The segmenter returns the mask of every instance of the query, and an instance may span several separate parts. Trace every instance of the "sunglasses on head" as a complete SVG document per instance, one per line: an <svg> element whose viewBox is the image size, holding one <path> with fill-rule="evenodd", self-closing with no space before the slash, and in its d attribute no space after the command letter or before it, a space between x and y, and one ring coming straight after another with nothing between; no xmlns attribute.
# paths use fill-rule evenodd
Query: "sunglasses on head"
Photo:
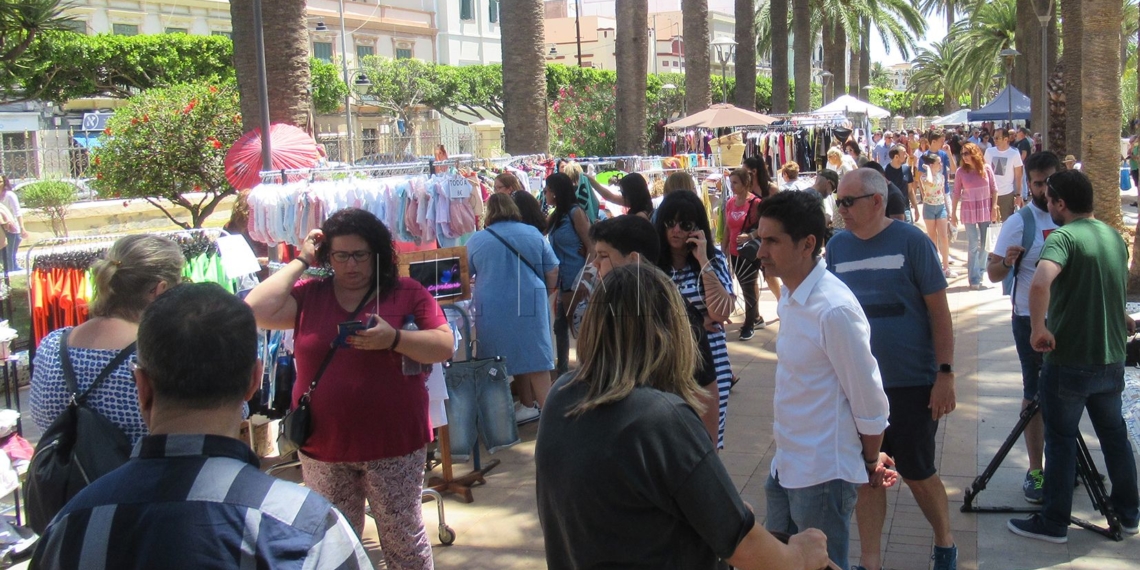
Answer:
<svg viewBox="0 0 1140 570"><path fill-rule="evenodd" d="M679 226L681 230L686 232L690 232L694 231L697 227L694 222L688 221L671 220L665 223L666 227L670 229Z"/></svg>
<svg viewBox="0 0 1140 570"><path fill-rule="evenodd" d="M876 195L873 193L859 196L851 197L837 198L836 201L837 206L842 207L849 208L853 206L858 199L866 198Z"/></svg>

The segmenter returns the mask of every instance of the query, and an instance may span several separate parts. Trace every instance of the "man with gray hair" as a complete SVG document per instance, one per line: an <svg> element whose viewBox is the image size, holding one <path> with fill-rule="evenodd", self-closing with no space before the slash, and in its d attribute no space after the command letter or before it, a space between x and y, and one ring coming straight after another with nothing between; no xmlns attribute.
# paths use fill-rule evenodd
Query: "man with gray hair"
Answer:
<svg viewBox="0 0 1140 570"><path fill-rule="evenodd" d="M951 317L946 296L947 281L942 273L939 255L929 238L918 228L885 216L888 191L886 178L871 169L861 168L847 174L840 180L836 202L848 231L836 234L827 245L826 266L855 294L870 324L871 350L879 364L884 390L890 405L889 423L881 448L891 458L935 533L934 570L955 570L957 551L950 528L948 498L935 466L935 436L939 419L953 411L956 405L953 367L954 343ZM859 488L856 509L861 548L861 568L877 570L881 568L880 540L886 512L886 490L865 485Z"/></svg>

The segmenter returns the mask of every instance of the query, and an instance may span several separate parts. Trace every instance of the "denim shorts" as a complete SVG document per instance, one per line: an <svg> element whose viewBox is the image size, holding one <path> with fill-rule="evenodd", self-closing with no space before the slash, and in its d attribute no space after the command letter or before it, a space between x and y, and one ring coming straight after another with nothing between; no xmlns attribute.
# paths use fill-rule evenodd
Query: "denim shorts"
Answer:
<svg viewBox="0 0 1140 570"><path fill-rule="evenodd" d="M515 417L509 377L502 359L481 359L472 361L452 363L444 369L449 398L446 403L452 459L456 461L466 461L480 437L485 448L492 453L520 442Z"/></svg>
<svg viewBox="0 0 1140 570"><path fill-rule="evenodd" d="M765 484L767 519L764 527L770 531L794 534L808 528L817 528L825 533L829 558L840 568L848 568L848 546L851 515L857 501L857 484L838 479L803 488L786 488L781 485L778 478L770 474Z"/></svg>
<svg viewBox="0 0 1140 570"><path fill-rule="evenodd" d="M1037 399L1039 378L1043 362L1043 354L1034 350L1030 341L1031 331L1031 321L1029 316L1019 316L1015 315L1012 319L1012 331L1022 370L1023 386L1023 399L1029 401Z"/></svg>
<svg viewBox="0 0 1140 570"><path fill-rule="evenodd" d="M923 203L923 218L927 220L948 219L948 212L945 204L933 205Z"/></svg>

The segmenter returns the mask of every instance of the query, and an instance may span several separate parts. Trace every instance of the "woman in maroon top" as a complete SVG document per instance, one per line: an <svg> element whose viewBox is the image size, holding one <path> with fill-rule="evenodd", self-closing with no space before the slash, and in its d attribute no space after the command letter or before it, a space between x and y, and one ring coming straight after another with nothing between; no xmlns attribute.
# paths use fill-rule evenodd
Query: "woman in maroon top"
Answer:
<svg viewBox="0 0 1140 570"><path fill-rule="evenodd" d="M323 495L340 509L359 534L363 530L365 498L371 504L389 569L432 569L431 548L422 521L420 505L427 443L432 439L424 374L404 376L401 363L404 356L423 363L441 363L452 356L453 336L439 306L424 287L414 280L399 277L390 231L370 212L352 208L334 213L319 230L310 231L302 246L300 255L253 290L246 299L263 329L294 329L297 376L292 395L294 407L308 387L338 334L338 323L352 320L364 321L366 328L347 338L346 345L335 352L311 395L312 433L300 453L305 484ZM318 264L332 268L333 277L298 281L308 267ZM400 330L406 317L413 317L419 331ZM351 312L363 304L358 315Z"/></svg>

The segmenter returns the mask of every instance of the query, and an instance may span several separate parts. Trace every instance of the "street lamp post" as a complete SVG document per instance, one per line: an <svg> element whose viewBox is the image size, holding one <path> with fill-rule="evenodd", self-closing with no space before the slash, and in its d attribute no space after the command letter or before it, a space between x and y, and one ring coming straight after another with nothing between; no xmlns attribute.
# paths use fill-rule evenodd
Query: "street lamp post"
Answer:
<svg viewBox="0 0 1140 570"><path fill-rule="evenodd" d="M834 75L830 72L825 70L821 72L820 76L821 80L821 88L822 92L821 94L824 100L823 103L825 104L829 102L830 98L827 90L829 81Z"/></svg>
<svg viewBox="0 0 1140 570"><path fill-rule="evenodd" d="M722 85L723 103L727 103L726 64L733 57L736 47L736 43L733 39L726 36L720 36L711 43L715 50L722 69Z"/></svg>
<svg viewBox="0 0 1140 570"><path fill-rule="evenodd" d="M349 78L348 61L346 24L345 23L344 0L339 0L340 33L342 57L342 77L344 82L347 87L351 87L352 83ZM348 139L348 157L350 163L355 162L354 127L351 110L351 93L345 93L345 114ZM327 32L329 29L323 20L319 20L315 28L315 32Z"/></svg>
<svg viewBox="0 0 1140 570"><path fill-rule="evenodd" d="M1005 61L1006 67L1006 86L1008 117L1007 127L1012 127L1012 95L1013 91L1012 84L1012 72L1015 58L1021 55L1017 50L1011 48L1007 48L1000 51L999 56Z"/></svg>
<svg viewBox="0 0 1140 570"><path fill-rule="evenodd" d="M671 83L667 83L661 86L661 91L667 91L671 92L676 89L675 85ZM661 96L664 97L664 94Z"/></svg>
<svg viewBox="0 0 1140 570"><path fill-rule="evenodd" d="M253 0L254 22L254 39L256 50L256 59L258 75L258 97L260 110L262 165L262 170L273 170L270 135L270 116L267 81L262 10L262 0Z"/></svg>

